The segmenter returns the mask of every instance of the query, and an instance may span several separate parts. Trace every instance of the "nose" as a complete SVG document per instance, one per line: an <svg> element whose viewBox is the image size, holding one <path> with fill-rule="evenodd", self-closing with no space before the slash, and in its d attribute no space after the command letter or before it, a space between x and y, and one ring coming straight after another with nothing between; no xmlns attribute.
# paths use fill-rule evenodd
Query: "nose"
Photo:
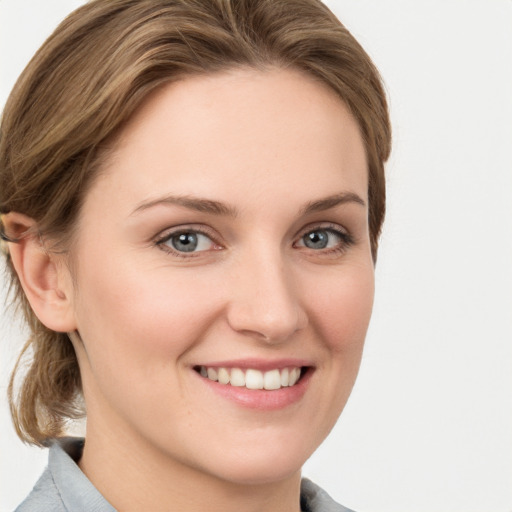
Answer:
<svg viewBox="0 0 512 512"><path fill-rule="evenodd" d="M231 298L228 309L228 322L232 329L245 335L262 340L270 344L277 344L285 341L298 331L305 328L308 322L307 315L299 296L296 279L294 280L290 269L286 267L281 257L253 256L250 262L246 261L232 276Z"/></svg>

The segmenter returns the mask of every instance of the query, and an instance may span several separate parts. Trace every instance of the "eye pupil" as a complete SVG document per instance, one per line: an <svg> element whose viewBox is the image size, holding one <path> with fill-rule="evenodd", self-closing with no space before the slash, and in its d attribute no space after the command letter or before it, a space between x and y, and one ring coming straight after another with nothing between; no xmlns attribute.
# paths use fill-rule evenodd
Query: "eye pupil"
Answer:
<svg viewBox="0 0 512 512"><path fill-rule="evenodd" d="M172 246L177 250L181 252L193 252L197 248L198 244L198 238L196 234L192 233L182 233L177 235L172 238Z"/></svg>
<svg viewBox="0 0 512 512"><path fill-rule="evenodd" d="M303 238L305 246L309 248L316 249L323 249L327 247L328 243L328 233L324 230L317 230L306 234Z"/></svg>

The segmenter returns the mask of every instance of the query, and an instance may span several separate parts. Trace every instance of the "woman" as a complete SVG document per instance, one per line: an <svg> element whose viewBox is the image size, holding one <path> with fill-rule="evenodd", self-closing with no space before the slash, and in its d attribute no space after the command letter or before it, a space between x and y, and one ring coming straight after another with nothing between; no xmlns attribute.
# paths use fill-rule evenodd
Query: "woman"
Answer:
<svg viewBox="0 0 512 512"><path fill-rule="evenodd" d="M18 81L4 111L0 148L2 232L15 292L32 332L23 353L31 358L30 371L10 391L14 423L22 440L51 447L48 468L19 510L345 510L311 482L300 479L300 468L334 425L345 404L356 377L373 301L373 272L385 201L383 165L390 151L390 130L385 98L378 73L365 52L325 6L316 0L272 1L236 0L96 0L84 5L63 22L36 55ZM65 422L87 410L86 441L63 438Z"/></svg>

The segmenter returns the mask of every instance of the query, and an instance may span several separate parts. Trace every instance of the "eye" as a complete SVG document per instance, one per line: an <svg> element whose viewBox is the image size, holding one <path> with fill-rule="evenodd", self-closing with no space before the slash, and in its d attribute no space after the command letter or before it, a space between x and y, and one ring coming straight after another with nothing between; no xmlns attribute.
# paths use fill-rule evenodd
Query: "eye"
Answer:
<svg viewBox="0 0 512 512"><path fill-rule="evenodd" d="M303 234L296 244L299 247L303 247L317 251L324 250L341 250L352 244L352 238L347 234L338 229L332 228L318 228L309 231Z"/></svg>
<svg viewBox="0 0 512 512"><path fill-rule="evenodd" d="M185 253L194 253L211 250L216 248L216 245L209 236L198 231L190 230L186 231L181 231L168 234L156 242L160 246L165 250L172 252Z"/></svg>
<svg viewBox="0 0 512 512"><path fill-rule="evenodd" d="M332 243L332 238L335 238L326 230L315 230L303 235L302 240L305 246L311 249L324 249L328 247L330 242Z"/></svg>

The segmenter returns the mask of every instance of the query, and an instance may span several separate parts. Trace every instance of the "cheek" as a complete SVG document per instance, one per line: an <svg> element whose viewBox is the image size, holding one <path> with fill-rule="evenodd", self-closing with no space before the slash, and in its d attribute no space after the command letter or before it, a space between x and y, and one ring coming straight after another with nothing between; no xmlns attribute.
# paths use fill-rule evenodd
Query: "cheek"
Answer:
<svg viewBox="0 0 512 512"><path fill-rule="evenodd" d="M316 287L316 292L311 295L310 302L315 325L321 331L321 337L329 350L345 357L352 355L359 359L363 346L372 311L374 292L374 277L373 266L369 265L365 267L356 267L350 272L343 272L338 276L333 276L328 282Z"/></svg>
<svg viewBox="0 0 512 512"><path fill-rule="evenodd" d="M367 330L372 312L374 289L374 279L373 264L336 270L329 278L317 283L308 299L310 325L323 348L323 355L318 373L322 378L322 395L316 398L315 409L319 418L323 418L320 424L315 426L320 441L324 439L336 422L346 404L358 374Z"/></svg>
<svg viewBox="0 0 512 512"><path fill-rule="evenodd" d="M140 382L148 382L147 377L152 381L156 378L155 368L169 369L198 339L214 313L214 305L208 289L198 286L197 279L193 279L193 273L175 272L156 267L151 270L140 271L141 266L132 261L124 266L121 258L112 258L116 265L103 264L97 267L91 257L87 265L82 265L79 277L81 285L76 311L78 328L86 346L89 365L96 376L103 375L107 372L118 375L120 379L141 377Z"/></svg>
<svg viewBox="0 0 512 512"><path fill-rule="evenodd" d="M164 277L171 272L137 272L135 268L122 268L118 265L116 270L104 268L101 272L82 274L80 283L84 283L80 295L80 304L77 310L79 318L79 328L85 347L80 363L89 415L94 415L93 407L98 407L100 411L112 410L132 424L151 425L161 425L169 422L169 411L162 407L162 403L174 403L173 421L180 421L181 415L186 415L189 408L182 382L183 373L186 369L182 363L188 352L196 344L207 329L213 313L208 291L201 288L195 290L188 276L174 275L172 279Z"/></svg>

